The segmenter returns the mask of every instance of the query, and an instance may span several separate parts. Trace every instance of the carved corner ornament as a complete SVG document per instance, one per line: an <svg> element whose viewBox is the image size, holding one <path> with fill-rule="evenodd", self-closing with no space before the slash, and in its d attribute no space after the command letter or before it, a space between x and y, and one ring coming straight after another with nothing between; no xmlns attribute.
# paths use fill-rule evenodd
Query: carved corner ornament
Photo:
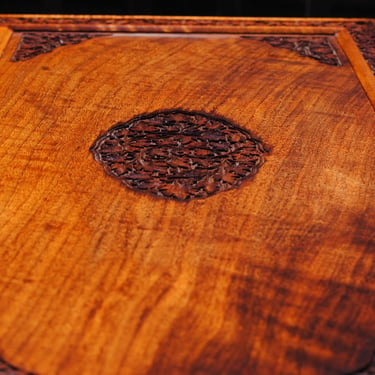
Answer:
<svg viewBox="0 0 375 375"><path fill-rule="evenodd" d="M37 374L33 373L23 370L12 365L7 362L1 357L0 358L0 375L35 375Z"/></svg>
<svg viewBox="0 0 375 375"><path fill-rule="evenodd" d="M77 32L23 32L17 48L11 60L15 62L28 60L41 54L49 53L55 49L62 46L78 44L87 40L98 37L107 36L108 34L103 33L85 32L87 33Z"/></svg>
<svg viewBox="0 0 375 375"><path fill-rule="evenodd" d="M73 28L77 29L81 26L90 27L94 30L111 32L116 31L133 31L139 28L144 31L149 29L152 30L156 27L179 25L183 27L196 26L305 26L316 26L345 27L353 38L372 71L375 75L375 22L371 20L361 20L357 21L337 20L295 20L237 19L190 18L183 19L170 17L167 20L162 17L145 18L141 17L120 17L102 16L93 16L89 18L82 16L51 16L47 17L33 16L2 16L0 19L0 25L5 25L17 30L22 25L26 24L31 26L35 25L42 26L46 28L58 26L62 30L68 26L69 30ZM80 41L101 35L112 35L106 33L95 31L91 31L79 34L88 36ZM58 31L52 32L39 31L34 34L54 35L61 34L73 34L76 36L80 33L74 32L71 33ZM26 32L30 38L39 38L35 35L30 36L31 32ZM59 41L57 46L68 44L64 40L62 45ZM21 60L21 52L17 58ZM38 52L35 55L48 52ZM21 44L19 50L24 48Z"/></svg>
<svg viewBox="0 0 375 375"><path fill-rule="evenodd" d="M283 48L297 53L301 56L311 58L328 65L337 66L341 66L342 64L336 51L332 44L330 42L329 37L317 37L311 36L307 37L303 36L243 36L243 38L266 42L274 47Z"/></svg>
<svg viewBox="0 0 375 375"><path fill-rule="evenodd" d="M233 124L224 118L196 111L168 110L137 116L126 122L116 124L103 135L99 136L92 146L91 151L96 161L102 165L107 174L119 180L127 187L133 190L150 194L157 197L168 198L180 201L188 201L195 198L206 198L217 193L235 188L255 175L264 162L264 155L268 152L261 140L253 138L249 131Z"/></svg>

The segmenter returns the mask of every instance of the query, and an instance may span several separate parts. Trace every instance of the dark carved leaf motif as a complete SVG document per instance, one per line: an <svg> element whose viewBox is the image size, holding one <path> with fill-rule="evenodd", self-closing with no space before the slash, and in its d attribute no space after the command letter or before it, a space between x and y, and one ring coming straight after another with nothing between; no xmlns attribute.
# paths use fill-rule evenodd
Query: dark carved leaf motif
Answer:
<svg viewBox="0 0 375 375"><path fill-rule="evenodd" d="M311 58L325 64L336 66L341 66L342 64L333 46L330 42L328 37L315 37L311 36L307 37L299 36L243 36L243 38L257 40L268 43L274 47L284 48L295 52L302 56Z"/></svg>
<svg viewBox="0 0 375 375"><path fill-rule="evenodd" d="M219 192L237 187L244 181L255 175L264 161L265 148L261 141L253 138L248 131L232 124L226 119L197 112L190 112L178 110L170 110L138 116L127 122L117 124L97 139L91 149L95 159L103 166L107 174L121 180L123 184L134 190L148 193L155 196L174 199L180 201L188 201L194 198L205 198Z"/></svg>
<svg viewBox="0 0 375 375"><path fill-rule="evenodd" d="M48 53L61 46L68 45L78 44L86 40L101 36L105 36L108 34L88 32L87 33L77 32L24 32L21 37L18 47L12 58L13 62L28 60L38 55Z"/></svg>

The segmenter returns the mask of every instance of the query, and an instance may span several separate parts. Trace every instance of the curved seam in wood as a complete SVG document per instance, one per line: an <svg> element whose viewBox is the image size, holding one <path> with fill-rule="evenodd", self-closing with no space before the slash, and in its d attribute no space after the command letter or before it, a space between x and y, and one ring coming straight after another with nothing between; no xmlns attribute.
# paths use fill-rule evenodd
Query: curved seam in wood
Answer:
<svg viewBox="0 0 375 375"><path fill-rule="evenodd" d="M6 361L0 355L0 374L7 375L37 375L34 373L29 372L17 367L12 365Z"/></svg>
<svg viewBox="0 0 375 375"><path fill-rule="evenodd" d="M345 375L375 375L375 352L374 352L369 362L359 369L348 373L343 374Z"/></svg>

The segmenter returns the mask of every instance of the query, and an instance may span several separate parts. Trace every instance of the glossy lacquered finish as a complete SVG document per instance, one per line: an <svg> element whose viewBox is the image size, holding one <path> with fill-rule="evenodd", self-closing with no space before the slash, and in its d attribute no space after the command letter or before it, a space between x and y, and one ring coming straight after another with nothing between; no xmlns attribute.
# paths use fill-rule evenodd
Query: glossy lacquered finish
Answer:
<svg viewBox="0 0 375 375"><path fill-rule="evenodd" d="M375 343L374 243L375 221L375 144L373 20L356 20L127 17L5 16L0 17L0 237L1 251L0 280L0 372L44 375L185 374L323 375L370 374ZM255 154L237 145L246 139L263 144L261 166L249 179L236 183L244 170L228 175L228 165L239 168L235 159ZM109 160L123 182L123 172L113 161L121 163L136 186L144 186L145 173L166 186L152 185L152 195L118 181L96 161ZM161 113L174 113L174 117L164 122L168 132L144 120ZM191 186L175 182L176 176L192 179L197 196L191 199L185 194ZM204 177L202 164L209 175L220 176L221 186ZM100 157L95 153L105 136L109 139ZM133 118L139 119L131 137L127 135ZM151 137L168 138L168 147ZM120 122L121 134L109 131ZM112 160L105 155L109 146ZM196 113L195 120L185 117Z"/></svg>

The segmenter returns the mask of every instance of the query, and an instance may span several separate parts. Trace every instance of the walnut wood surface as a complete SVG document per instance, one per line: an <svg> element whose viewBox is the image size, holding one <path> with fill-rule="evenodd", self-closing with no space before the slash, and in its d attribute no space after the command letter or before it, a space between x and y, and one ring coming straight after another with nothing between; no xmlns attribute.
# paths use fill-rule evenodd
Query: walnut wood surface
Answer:
<svg viewBox="0 0 375 375"><path fill-rule="evenodd" d="M4 361L27 372L42 375L184 374L327 375L355 374L371 370L375 339L374 241L375 223L375 113L372 105L374 78L350 33L344 34L339 25L334 47L343 65L335 67L258 40L243 38L231 29L232 19L220 19L221 33L192 34L181 19L184 34L169 34L166 25L153 26L156 34L114 34L62 47L25 61L11 62L22 35L10 22L1 23L15 30L8 41L0 43L4 50L0 62L0 238L1 250L0 283L0 354ZM227 118L263 140L272 149L253 181L208 198L183 202L159 199L127 189L106 174L90 153L92 143L112 125L140 114L175 108L200 111ZM325 25L311 19L309 29L290 27L290 33L320 34ZM262 20L265 34L279 35L279 28L272 34L273 21ZM7 27L1 27L0 38L8 38ZM90 19L76 28L84 30ZM42 23L35 23L34 31L42 28ZM122 19L131 27L131 18Z"/></svg>

